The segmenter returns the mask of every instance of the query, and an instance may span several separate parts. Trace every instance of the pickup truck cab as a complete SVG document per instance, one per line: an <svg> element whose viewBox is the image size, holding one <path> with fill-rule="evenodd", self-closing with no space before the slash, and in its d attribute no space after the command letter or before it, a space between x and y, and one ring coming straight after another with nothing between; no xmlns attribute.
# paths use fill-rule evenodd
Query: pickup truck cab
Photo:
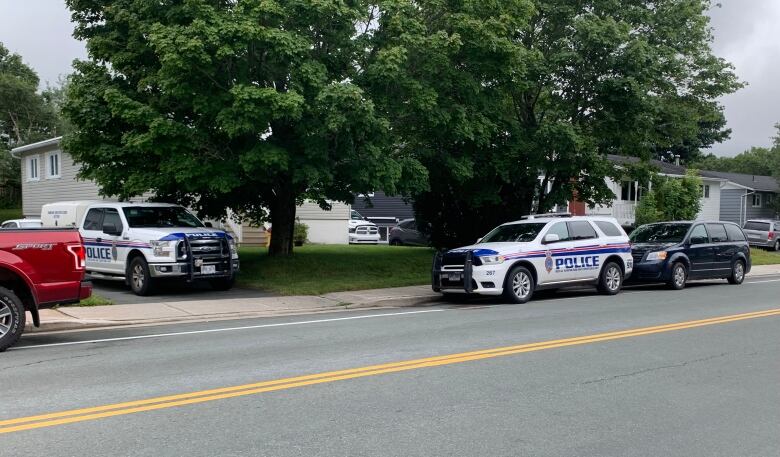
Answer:
<svg viewBox="0 0 780 457"><path fill-rule="evenodd" d="M648 224L639 227L631 233L632 253L634 261L634 272L631 278L631 282L664 282L672 289L678 290L684 288L688 279L711 279L716 278L727 279L732 284L741 284L751 268L750 250L746 236L737 224L717 221L703 222L680 221Z"/></svg>
<svg viewBox="0 0 780 457"><path fill-rule="evenodd" d="M184 208L178 205L158 203L61 202L43 206L42 219L45 226L76 226L84 239L86 250L86 270L94 278L124 280L136 295L150 295L158 281L180 279L188 281L208 281L215 289L226 290L232 287L239 268L239 261L236 244L232 236L223 231L209 227Z"/></svg>
<svg viewBox="0 0 780 457"><path fill-rule="evenodd" d="M26 319L25 311L30 312L35 326L40 326L39 310L61 304L75 303L90 296L92 288L90 283L84 280L85 274L85 249L78 231L71 229L61 229L53 230L35 229L13 230L9 229L0 231L0 352L14 344L19 338L24 330Z"/></svg>

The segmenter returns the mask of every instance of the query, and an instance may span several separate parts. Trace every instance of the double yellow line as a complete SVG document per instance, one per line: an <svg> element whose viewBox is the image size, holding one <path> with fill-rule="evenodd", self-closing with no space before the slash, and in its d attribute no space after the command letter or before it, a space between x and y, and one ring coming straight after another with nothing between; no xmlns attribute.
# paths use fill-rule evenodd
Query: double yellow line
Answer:
<svg viewBox="0 0 780 457"><path fill-rule="evenodd" d="M738 321L780 315L780 309L771 309L763 311L698 320L555 340L439 356L308 375L160 397L18 418L0 421L0 434L8 433L156 410L293 388L390 373L406 371L544 350L674 331Z"/></svg>

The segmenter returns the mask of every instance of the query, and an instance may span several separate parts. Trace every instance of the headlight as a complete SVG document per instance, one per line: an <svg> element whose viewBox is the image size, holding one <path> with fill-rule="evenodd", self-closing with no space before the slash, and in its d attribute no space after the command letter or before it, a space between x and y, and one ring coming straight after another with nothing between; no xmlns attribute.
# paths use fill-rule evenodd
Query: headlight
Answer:
<svg viewBox="0 0 780 457"><path fill-rule="evenodd" d="M503 263L505 260L504 256L499 255L495 255L493 256L481 256L480 259L483 265L494 265Z"/></svg>
<svg viewBox="0 0 780 457"><path fill-rule="evenodd" d="M351 227L348 229L349 233L355 233L356 229L355 227Z"/></svg>
<svg viewBox="0 0 780 457"><path fill-rule="evenodd" d="M235 240L231 238L228 241L231 256L237 256L238 254L237 245Z"/></svg>
<svg viewBox="0 0 780 457"><path fill-rule="evenodd" d="M171 241L151 240L150 244L153 250L153 255L157 257L168 257L172 252L171 245Z"/></svg>
<svg viewBox="0 0 780 457"><path fill-rule="evenodd" d="M665 260L667 257L668 253L665 251L656 251L658 252L653 252L649 253L646 260L650 261L657 260Z"/></svg>

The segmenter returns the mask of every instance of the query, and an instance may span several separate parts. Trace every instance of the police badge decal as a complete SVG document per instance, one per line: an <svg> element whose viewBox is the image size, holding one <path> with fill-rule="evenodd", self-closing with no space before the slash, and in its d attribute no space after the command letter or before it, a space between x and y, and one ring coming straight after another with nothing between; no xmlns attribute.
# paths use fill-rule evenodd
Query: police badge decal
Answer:
<svg viewBox="0 0 780 457"><path fill-rule="evenodd" d="M549 249L546 253L545 263L545 267L548 273L552 272L553 267L553 263L552 254L550 250Z"/></svg>

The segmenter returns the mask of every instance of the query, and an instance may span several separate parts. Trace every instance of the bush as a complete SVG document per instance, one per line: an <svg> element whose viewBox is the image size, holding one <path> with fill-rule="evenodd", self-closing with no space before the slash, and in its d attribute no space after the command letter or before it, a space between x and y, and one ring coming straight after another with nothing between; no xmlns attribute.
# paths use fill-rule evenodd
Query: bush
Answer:
<svg viewBox="0 0 780 457"><path fill-rule="evenodd" d="M663 218L657 207L657 203L653 191L648 191L640 200L635 212L635 225L638 226L659 221Z"/></svg>
<svg viewBox="0 0 780 457"><path fill-rule="evenodd" d="M684 178L660 178L653 181L653 191L648 191L641 199L636 209L635 216L636 226L659 221L688 220L695 220L701 208L701 179L695 170L689 170Z"/></svg>
<svg viewBox="0 0 780 457"><path fill-rule="evenodd" d="M301 245L307 242L308 238L308 232L309 226L301 222L297 217L295 222L293 236L293 240L297 245Z"/></svg>

